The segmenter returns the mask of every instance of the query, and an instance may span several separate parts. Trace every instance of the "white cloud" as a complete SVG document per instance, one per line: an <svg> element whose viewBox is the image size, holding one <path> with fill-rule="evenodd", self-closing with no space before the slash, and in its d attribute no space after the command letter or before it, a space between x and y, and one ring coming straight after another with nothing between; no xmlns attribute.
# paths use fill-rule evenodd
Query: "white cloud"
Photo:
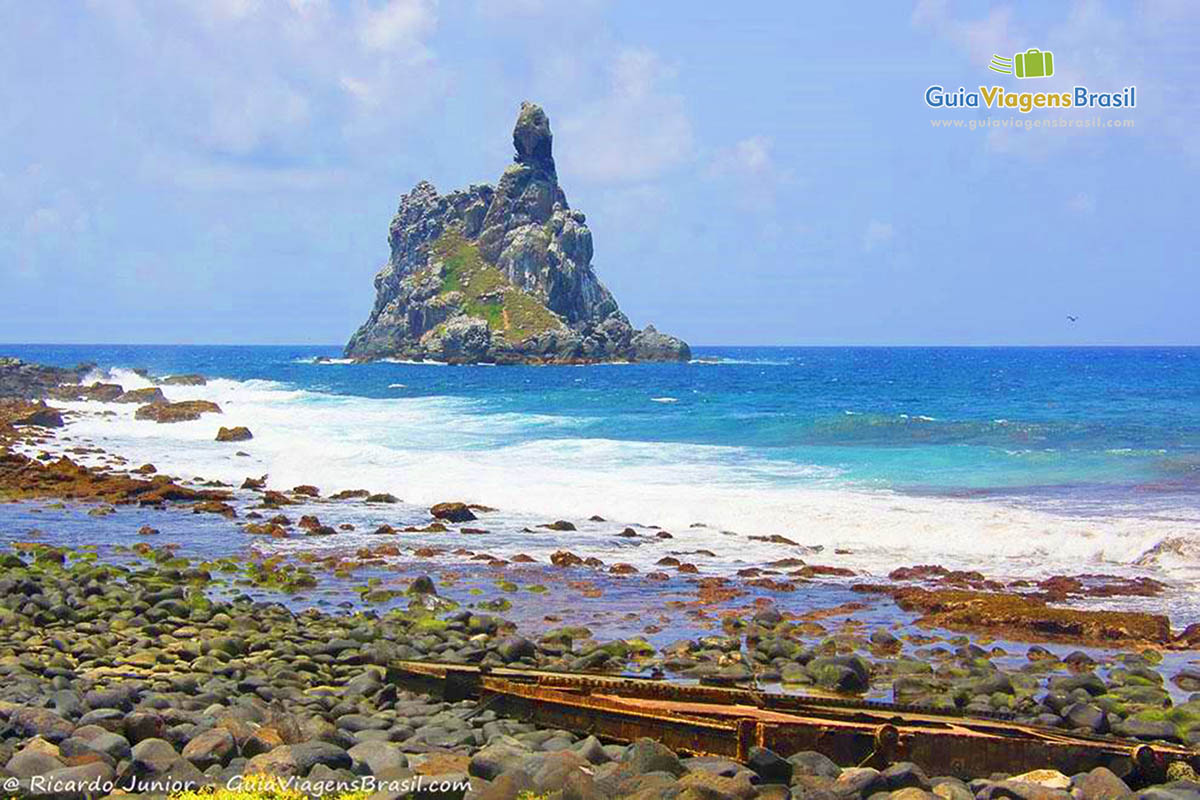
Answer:
<svg viewBox="0 0 1200 800"><path fill-rule="evenodd" d="M719 153L714 160L712 168L716 174L725 174L764 175L776 171L772 156L773 142L768 136L752 136L736 142L733 147Z"/></svg>
<svg viewBox="0 0 1200 800"><path fill-rule="evenodd" d="M26 233L35 236L59 232L63 226L62 216L58 210L53 208L38 208L26 218L24 228Z"/></svg>
<svg viewBox="0 0 1200 800"><path fill-rule="evenodd" d="M92 0L90 8L119 38L124 70L138 72L142 92L152 102L145 112L159 112L151 138L154 147L245 156L264 154L281 163L340 148L362 130L376 135L406 124L437 96L443 79L429 42L437 27L436 0L394 0L337 4L322 0L187 0L178 4L144 0Z"/></svg>
<svg viewBox="0 0 1200 800"><path fill-rule="evenodd" d="M551 4L548 0L479 0L478 5L480 13L488 17L501 17L511 15L539 15L547 10Z"/></svg>
<svg viewBox="0 0 1200 800"><path fill-rule="evenodd" d="M863 237L863 250L867 253L880 249L888 244L893 240L895 232L893 224L872 219L868 224Z"/></svg>
<svg viewBox="0 0 1200 800"><path fill-rule="evenodd" d="M28 198L39 204L24 217L23 231L28 237L52 241L58 237L80 234L88 230L91 215L71 192L57 192L51 197L35 197Z"/></svg>
<svg viewBox="0 0 1200 800"><path fill-rule="evenodd" d="M559 151L570 172L586 180L617 183L650 180L690 159L693 153L693 131L681 95L673 89L674 70L663 64L656 54L646 49L623 49L609 63L607 90L600 98L569 114L556 127L562 141L570 142L569 149Z"/></svg>
<svg viewBox="0 0 1200 800"><path fill-rule="evenodd" d="M339 81L340 86L349 94L364 103L375 105L379 102L369 83L344 74Z"/></svg>
<svg viewBox="0 0 1200 800"><path fill-rule="evenodd" d="M364 46L371 50L399 50L410 57L423 57L426 53L423 41L434 29L436 22L433 6L425 0L391 0L378 8L367 10L359 24L359 36Z"/></svg>
<svg viewBox="0 0 1200 800"><path fill-rule="evenodd" d="M1088 215L1093 213L1096 208L1096 201L1094 196L1090 193L1082 191L1074 195L1068 200L1067 205L1068 210L1076 214L1083 215Z"/></svg>
<svg viewBox="0 0 1200 800"><path fill-rule="evenodd" d="M144 155L139 166L141 176L155 182L173 185L185 189L207 191L303 191L326 188L346 182L350 178L346 171L335 168L285 167L270 167L235 161L217 162L172 151L152 151Z"/></svg>
<svg viewBox="0 0 1200 800"><path fill-rule="evenodd" d="M192 2L191 6L196 12L206 16L211 22L218 23L237 22L258 12L262 7L263 3L259 0L199 0L199 2Z"/></svg>
<svg viewBox="0 0 1200 800"><path fill-rule="evenodd" d="M609 0L572 0L569 6L570 14L561 13L565 7L559 0L477 0L477 11L482 17L493 20L506 20L516 17L543 17L548 14L561 19L567 16L578 16L591 13L609 4Z"/></svg>
<svg viewBox="0 0 1200 800"><path fill-rule="evenodd" d="M1002 6L991 9L985 18L973 20L963 20L954 18L949 0L920 0L915 5L912 20L914 26L931 30L940 36L949 40L967 53L973 64L986 65L994 53L1004 55L1015 52L1017 45L1012 33L1012 13L1010 8Z"/></svg>
<svg viewBox="0 0 1200 800"><path fill-rule="evenodd" d="M6 264L15 268L10 271L25 279L34 279L45 273L44 260L56 254L77 253L80 241L90 233L91 216L74 195L66 191L50 193L33 191L22 196L11 196L4 198L14 212L12 220L15 224L7 228L0 218L0 253L4 254Z"/></svg>
<svg viewBox="0 0 1200 800"><path fill-rule="evenodd" d="M768 210L775 206L780 189L793 181L793 171L778 164L774 154L774 142L769 136L755 135L738 141L732 146L718 151L712 159L708 169L708 177L729 182L733 186L737 202L744 208L757 211Z"/></svg>

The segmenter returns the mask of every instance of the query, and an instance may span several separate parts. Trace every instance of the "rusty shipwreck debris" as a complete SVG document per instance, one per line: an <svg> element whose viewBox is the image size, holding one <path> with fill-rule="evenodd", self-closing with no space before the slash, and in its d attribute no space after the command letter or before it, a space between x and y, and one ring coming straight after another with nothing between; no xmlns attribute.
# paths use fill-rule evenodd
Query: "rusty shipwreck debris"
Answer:
<svg viewBox="0 0 1200 800"><path fill-rule="evenodd" d="M771 693L749 690L678 684L652 679L407 661L389 666L389 679L451 700L478 699L481 708L545 725L626 743L647 736L677 750L746 761L751 747L767 747L785 756L803 750L820 751L840 764L882 767L896 761L913 761L932 773L968 778L999 772L1014 773L1051 766L1069 775L1105 766L1135 785L1162 781L1168 765L1179 760L1200 768L1200 752L1177 746L1101 737L1018 723L1002 715L975 717L876 702Z"/></svg>

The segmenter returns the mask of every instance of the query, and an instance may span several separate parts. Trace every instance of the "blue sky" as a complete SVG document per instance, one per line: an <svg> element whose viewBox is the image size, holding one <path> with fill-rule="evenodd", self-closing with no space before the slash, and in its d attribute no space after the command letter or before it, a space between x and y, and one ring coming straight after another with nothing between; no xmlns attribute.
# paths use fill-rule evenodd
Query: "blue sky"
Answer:
<svg viewBox="0 0 1200 800"><path fill-rule="evenodd" d="M697 344L1200 344L1194 189L1199 162L1200 6L1183 0L1001 4L939 1L868 4L377 0L99 0L58 3L0 2L0 342L342 343L367 315L397 198L421 178L445 191L474 182L494 182L511 157L510 129L521 99L539 101L551 116L559 174L572 206L586 212L596 241L595 268L635 324L654 323ZM1138 87L1138 108L1104 115L1134 121L1132 130L933 129L931 119L1020 117L1010 111L933 111L922 98L933 83L951 88L998 84L1013 90ZM988 58L1032 47L1054 51L1057 75L1041 81L1021 81L987 71Z"/></svg>

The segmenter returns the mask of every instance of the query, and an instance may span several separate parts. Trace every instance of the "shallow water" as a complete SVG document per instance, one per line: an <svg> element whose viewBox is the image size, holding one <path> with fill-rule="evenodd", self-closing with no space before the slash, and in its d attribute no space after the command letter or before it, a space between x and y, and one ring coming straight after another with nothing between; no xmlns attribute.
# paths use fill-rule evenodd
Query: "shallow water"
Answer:
<svg viewBox="0 0 1200 800"><path fill-rule="evenodd" d="M846 583L830 580L798 581L794 592L777 593L743 585L745 593L731 600L701 602L693 576L673 575L666 581L647 582L642 576L615 576L595 569L559 569L545 564L513 564L497 568L461 557L418 558L407 552L381 566L365 565L342 577L315 566L319 586L295 594L237 584L218 573L209 590L216 598L244 594L256 600L280 602L298 611L309 607L329 612L369 609L379 612L406 607L410 599L404 596L378 603L364 602L361 592L370 580L375 588L403 590L417 575L432 575L439 595L466 608L483 609L516 623L521 632L530 637L566 625L585 625L599 641L640 638L659 649L682 639L727 635L721 624L725 615L747 620L764 600L784 611L808 616L821 626L809 636L812 645L833 634L866 637L875 629L887 629L900 638L912 633L933 641L904 641L901 653L921 658L925 648L953 649L969 638L983 643L997 666L1013 672L1023 669L1029 644L918 627L912 614L902 611L884 596L854 593ZM0 545L24 541L95 549L103 560L134 565L145 562L128 550L139 543L175 548L175 553L196 563L221 558L256 559L269 552L325 552L353 557L357 548L346 541L352 534L291 539L281 548L269 547L271 540L242 533L231 520L211 514L194 514L185 510L124 507L104 516L89 515L90 506L49 502L0 503ZM317 513L325 523L371 515L369 510L344 513L359 502L307 504L284 509L294 521L303 513ZM1118 663L1119 651L1051 644L1043 646L1061 657L1080 649L1096 659L1101 676ZM1198 661L1191 652L1166 652L1158 669L1167 677ZM435 545L429 534L370 535L371 544ZM489 537L445 533L447 548L472 545ZM759 688L769 691L807 693L812 688L763 683ZM867 699L892 700L887 684L874 686ZM1168 681L1165 685L1177 703L1189 695ZM512 607L492 612L484 603L505 599ZM390 509L389 519L406 518L412 510ZM159 535L148 537L136 533L143 525L157 529ZM585 554L593 552L577 538L575 551ZM500 548L477 548L477 552L498 553ZM242 497L238 508L244 514L248 498ZM547 532L546 536L567 537L572 533ZM636 664L626 670L636 675Z"/></svg>
<svg viewBox="0 0 1200 800"><path fill-rule="evenodd" d="M214 399L226 412L189 423L160 425L133 420L133 407L69 404L80 413L64 434L184 477L201 476L238 484L245 476L267 474L274 489L314 483L326 494L353 487L392 492L408 503L388 510L390 525L422 524L429 504L444 500L476 502L503 509L485 520L489 535L469 545L506 558L522 551L543 561L554 549L584 549L608 562L627 561L643 571L672 550L713 552L685 558L709 573L795 556L879 577L899 565L926 563L984 571L994 577L1041 577L1058 573L1103 572L1157 577L1173 586L1167 597L1111 601L1109 605L1170 612L1177 624L1200 620L1200 598L1191 588L1200 576L1200 349L699 348L694 364L452 368L433 364L316 362L338 349L306 347L83 347L5 346L3 350L33 360L66 365L89 359L127 388L150 385L128 369L147 366L156 374L200 372L217 378L204 387L165 387L169 399ZM321 511L323 520L367 526L376 510L349 503ZM663 526L676 538L623 540L612 534L631 523ZM219 425L248 425L256 438L236 445L212 441ZM558 517L577 524L577 533L546 532L535 527ZM339 538L339 546L364 546L373 538L359 531ZM803 547L752 541L751 537L780 533ZM434 545L460 544L429 535L423 539ZM612 523L586 522L595 513Z"/></svg>

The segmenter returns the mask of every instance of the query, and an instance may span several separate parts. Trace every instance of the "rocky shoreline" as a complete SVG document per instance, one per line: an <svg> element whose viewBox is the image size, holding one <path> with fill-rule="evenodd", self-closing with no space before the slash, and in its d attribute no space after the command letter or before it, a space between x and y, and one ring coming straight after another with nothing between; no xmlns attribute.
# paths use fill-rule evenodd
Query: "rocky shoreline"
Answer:
<svg viewBox="0 0 1200 800"><path fill-rule="evenodd" d="M65 549L31 542L0 558L0 722L0 775L34 796L47 779L161 780L222 784L235 776L262 773L348 786L358 779L471 781L470 797L747 797L864 798L887 793L958 800L998 797L1131 797L1131 789L1106 770L1079 776L982 776L970 783L929 777L910 766L879 772L839 768L811 753L784 759L765 752L751 765L682 758L649 741L623 746L542 729L399 690L385 680L388 660L419 659L577 671L638 671L717 684L791 687L854 696L872 690L899 704L1010 716L1024 722L1082 732L1196 746L1200 740L1199 670L1185 668L1162 674L1162 652L1196 647L1196 629L1174 633L1165 617L1133 612L1070 610L1056 605L1075 596L1144 596L1163 590L1154 581L1068 575L1024 587L930 566L897 569L887 584L854 584L862 598L885 597L915 614L928 632L863 626L852 607L797 614L785 601L798 581L840 576L836 566L778 562L734 576L689 576L680 558L660 566L692 581L699 603L714 608L720 629L654 648L640 634L603 642L578 625L531 633L500 616L506 605L451 599L440 582L421 575L400 591L364 586L364 610L324 614L240 595L245 586L295 594L322 580L317 562L232 558L206 562L179 557L171 547L136 546L121 563L101 561L94 549ZM21 398L0 402L0 500L58 500L182 509L240 520L249 536L332 536L338 531L313 515L289 515L290 506L321 499L317 486L272 490L259 478L234 487L195 487L106 455L110 468L85 467L63 456L21 454L50 444L63 415L41 400L99 395L117 403L125 390L81 382L88 369L54 372L9 361L0 364L0 384ZM588 572L656 584L660 577L562 550L543 568L574 583ZM449 503L431 508L425 529L481 531L489 509ZM1194 775L1178 772L1170 784L1141 792L1157 800L1200 797ZM400 530L379 530L382 544L325 566L335 571L379 561ZM1023 640L1105 647L1103 653L1030 647L1022 655L1010 642ZM335 501L389 504L395 497L347 492ZM733 603L750 585L766 593L747 606ZM148 407L170 405L160 392L137 397ZM491 557L480 566L500 572L510 563ZM560 519L544 526L558 531L574 524ZM820 623L837 614L845 619L838 627ZM259 508L246 512L243 494Z"/></svg>
<svg viewBox="0 0 1200 800"><path fill-rule="evenodd" d="M411 786L419 779L431 791L413 796L487 798L550 797L811 798L938 797L947 800L1005 797L1113 800L1134 795L1119 777L1103 767L1072 777L1048 769L1020 776L989 775L970 782L927 776L917 765L896 764L883 771L837 766L820 754L754 752L748 765L710 758L683 758L649 739L623 746L499 717L470 703L447 703L400 689L387 680L387 664L402 660L432 660L554 669L573 646L568 633L531 642L500 617L463 610L445 612L431 580L419 578L408 587L409 605L404 612L329 615L240 598L215 602L206 595L207 570L168 559L129 567L98 562L87 553L40 546L0 557L0 722L0 777L8 790L23 796L84 797L62 787L85 785L152 788L223 785L250 774L303 779L312 787ZM1102 681L1084 661L1070 661L1070 673L1054 678L1042 702L1079 730L1176 740L1179 725L1200 723L1200 698L1166 712L1158 676L1145 658L1125 657L1123 670ZM965 644L938 665L941 680L957 675L958 691L973 695L965 710L1035 710L1030 688L1035 669L1012 677L989 667L986 651ZM899 700L918 700L923 680L935 680L926 662L898 659L896 684ZM1193 798L1200 788L1186 766L1176 766L1170 783L1141 792L1146 799ZM755 618L759 658L785 647L787 640L770 634L779 627L778 615L767 611ZM818 674L871 669L861 655L810 658ZM1141 703L1159 706L1158 722L1118 718L1117 708ZM600 644L593 667L620 665L623 653ZM371 792L375 800L404 797L409 791ZM892 643L877 635L871 646L885 653ZM1028 664L1053 671L1033 650Z"/></svg>

